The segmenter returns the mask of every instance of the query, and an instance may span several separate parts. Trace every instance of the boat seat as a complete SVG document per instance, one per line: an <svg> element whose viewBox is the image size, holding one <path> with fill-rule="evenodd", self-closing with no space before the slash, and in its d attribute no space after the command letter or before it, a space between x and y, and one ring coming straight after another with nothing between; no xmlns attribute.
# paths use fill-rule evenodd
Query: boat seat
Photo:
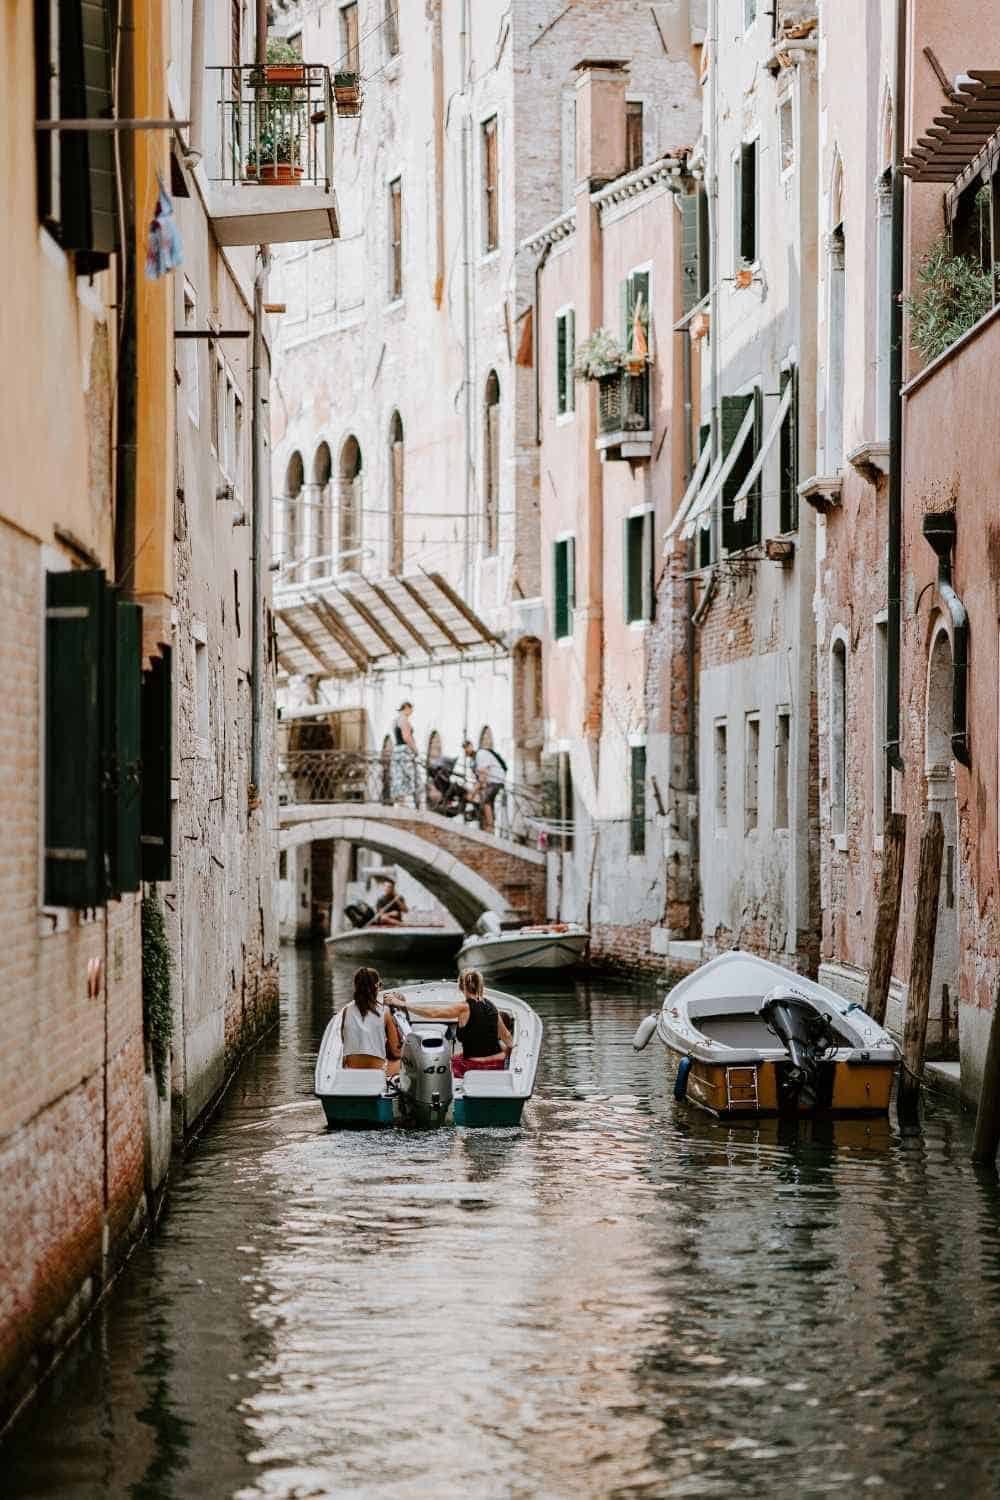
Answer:
<svg viewBox="0 0 1000 1500"><path fill-rule="evenodd" d="M334 1071L332 1082L332 1092L343 1092L360 1096L378 1096L385 1092L387 1083L386 1074L379 1069L349 1069L339 1068Z"/></svg>

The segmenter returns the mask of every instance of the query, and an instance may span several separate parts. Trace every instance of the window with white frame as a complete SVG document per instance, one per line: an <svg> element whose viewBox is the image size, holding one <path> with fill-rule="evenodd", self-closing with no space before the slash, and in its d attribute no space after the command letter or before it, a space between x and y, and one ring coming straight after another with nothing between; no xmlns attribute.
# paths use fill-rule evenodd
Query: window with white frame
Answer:
<svg viewBox="0 0 1000 1500"><path fill-rule="evenodd" d="M795 144L793 99L789 94L779 104L779 124L780 170L782 175L791 171L795 162Z"/></svg>
<svg viewBox="0 0 1000 1500"><path fill-rule="evenodd" d="M187 408L190 419L194 426L198 428L200 421L199 369L199 339L191 337L184 341L184 382L187 388ZM195 290L189 281L185 279L183 289L183 323L186 331L195 331L197 327L197 302Z"/></svg>
<svg viewBox="0 0 1000 1500"><path fill-rule="evenodd" d="M487 253L497 250L499 243L498 151L498 121L495 115L482 123L482 183L483 205L483 249Z"/></svg>
<svg viewBox="0 0 1000 1500"><path fill-rule="evenodd" d="M758 170L758 139L743 143L733 158L733 197L734 261L735 269L752 266L758 261L758 191L757 186Z"/></svg>
<svg viewBox="0 0 1000 1500"><path fill-rule="evenodd" d="M829 236L828 251L826 435L826 471L831 474L839 471L843 465L844 447L844 400L846 305L846 275L845 238L843 224L839 222Z"/></svg>
<svg viewBox="0 0 1000 1500"><path fill-rule="evenodd" d="M570 638L573 632L573 616L575 605L575 540L573 536L566 536L556 539L553 548L553 636L557 640Z"/></svg>
<svg viewBox="0 0 1000 1500"><path fill-rule="evenodd" d="M624 570L625 619L628 624L652 621L654 609L654 574L655 564L653 538L653 511L650 506L628 515L625 521L624 546Z"/></svg>
<svg viewBox="0 0 1000 1500"><path fill-rule="evenodd" d="M846 644L839 635L832 644L830 658L829 784L831 831L836 838L846 834L846 731L847 697Z"/></svg>
<svg viewBox="0 0 1000 1500"><path fill-rule="evenodd" d="M773 825L776 829L789 828L789 801L791 718L790 710L786 708L779 708L776 714L774 761L774 792Z"/></svg>
<svg viewBox="0 0 1000 1500"><path fill-rule="evenodd" d="M744 798L744 824L746 833L757 829L759 818L760 717L758 713L746 715L745 726L745 775Z"/></svg>
<svg viewBox="0 0 1000 1500"><path fill-rule="evenodd" d="M753 24L757 17L757 0L737 0L742 8L742 22L744 31L748 30Z"/></svg>
<svg viewBox="0 0 1000 1500"><path fill-rule="evenodd" d="M728 769L727 722L725 718L715 721L713 732L713 775L715 826L717 831L723 831L727 828L728 805Z"/></svg>
<svg viewBox="0 0 1000 1500"><path fill-rule="evenodd" d="M244 487L243 476L244 454L243 405L240 395L234 391L233 408L233 431L232 435L233 469L232 475L235 494L242 495Z"/></svg>
<svg viewBox="0 0 1000 1500"><path fill-rule="evenodd" d="M889 435L891 324L892 306L892 170L889 166L879 177L876 187L876 317L875 437L877 441L887 442Z"/></svg>
<svg viewBox="0 0 1000 1500"><path fill-rule="evenodd" d="M575 313L573 308L564 308L557 313L556 322L557 415L562 416L572 413L575 408L575 388L574 371L575 349Z"/></svg>

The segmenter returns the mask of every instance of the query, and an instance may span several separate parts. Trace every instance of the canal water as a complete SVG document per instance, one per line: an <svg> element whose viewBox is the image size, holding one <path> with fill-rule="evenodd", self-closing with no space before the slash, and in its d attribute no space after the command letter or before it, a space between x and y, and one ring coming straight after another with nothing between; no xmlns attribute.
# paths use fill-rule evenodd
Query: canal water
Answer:
<svg viewBox="0 0 1000 1500"><path fill-rule="evenodd" d="M537 1094L519 1131L328 1134L311 1088L315 1052L334 1000L346 998L349 973L314 951L287 958L281 1026L244 1065L211 1126L177 1177L164 1218L0 1454L3 1497L283 1500L329 1497L646 1497L995 1496L1000 1490L1000 1191L969 1166L969 1120L931 1099L922 1136L903 1140L886 1122L728 1128L673 1100L660 1047L633 1055L630 1036L657 999L654 987L595 979L536 992L547 1034Z"/></svg>

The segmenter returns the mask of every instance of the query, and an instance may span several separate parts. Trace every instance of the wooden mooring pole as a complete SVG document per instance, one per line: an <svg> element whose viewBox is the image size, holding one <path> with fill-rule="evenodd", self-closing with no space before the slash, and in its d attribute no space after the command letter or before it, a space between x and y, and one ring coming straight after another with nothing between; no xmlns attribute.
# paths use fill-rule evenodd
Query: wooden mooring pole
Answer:
<svg viewBox="0 0 1000 1500"><path fill-rule="evenodd" d="M901 901L905 850L906 819L904 814L895 812L889 815L885 823L883 853L875 927L871 953L865 1010L882 1026L885 1022L896 944Z"/></svg>
<svg viewBox="0 0 1000 1500"><path fill-rule="evenodd" d="M944 838L942 818L937 811L928 811L920 846L916 908L903 1044L903 1064L899 1079L897 1099L897 1113L901 1125L919 1121L919 1094L925 1047L937 923Z"/></svg>
<svg viewBox="0 0 1000 1500"><path fill-rule="evenodd" d="M1000 1138L1000 983L996 991L976 1120L972 1158L974 1162L994 1167Z"/></svg>

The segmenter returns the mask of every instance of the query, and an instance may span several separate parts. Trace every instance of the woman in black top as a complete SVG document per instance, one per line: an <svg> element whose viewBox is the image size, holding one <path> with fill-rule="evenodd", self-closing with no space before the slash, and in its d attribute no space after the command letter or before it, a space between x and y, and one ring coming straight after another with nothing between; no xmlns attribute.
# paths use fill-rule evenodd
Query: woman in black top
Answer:
<svg viewBox="0 0 1000 1500"><path fill-rule="evenodd" d="M453 1006L421 1007L409 1004L407 1008L411 1014L442 1021L452 1020L458 1022L457 1037L462 1046L462 1055L451 1060L454 1076L461 1078L469 1070L502 1070L513 1043L512 1035L493 1003L485 998L483 977L478 971L468 970L461 975L458 981L462 999Z"/></svg>

